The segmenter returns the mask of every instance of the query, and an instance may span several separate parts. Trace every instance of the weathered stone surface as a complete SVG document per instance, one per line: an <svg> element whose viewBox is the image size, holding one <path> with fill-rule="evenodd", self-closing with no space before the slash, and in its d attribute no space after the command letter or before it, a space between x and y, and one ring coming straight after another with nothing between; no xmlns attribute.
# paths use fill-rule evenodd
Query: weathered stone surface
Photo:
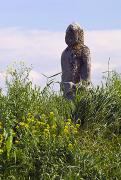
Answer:
<svg viewBox="0 0 121 180"><path fill-rule="evenodd" d="M90 51L88 47L84 45L84 34L83 30L78 24L74 23L69 25L66 31L65 41L68 46L63 52L61 56L61 60L62 76L62 83L64 95L67 99L73 99L74 95L76 91L76 87L78 83L79 83L83 80L84 81L90 82L91 63L90 56Z"/></svg>

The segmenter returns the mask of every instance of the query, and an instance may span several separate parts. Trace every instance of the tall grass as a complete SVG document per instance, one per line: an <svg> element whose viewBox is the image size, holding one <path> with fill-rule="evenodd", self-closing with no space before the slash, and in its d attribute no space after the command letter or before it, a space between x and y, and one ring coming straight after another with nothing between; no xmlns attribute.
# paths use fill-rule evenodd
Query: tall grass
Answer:
<svg viewBox="0 0 121 180"><path fill-rule="evenodd" d="M50 86L45 87L43 90L39 87L33 86L29 78L30 69L23 65L21 65L8 71L8 75L6 79L7 94L5 96L1 90L0 95L0 179L6 180L11 179L29 180L50 179L88 179L86 180L100 179L104 180L111 179L121 180L121 78L119 74L112 72L102 85L95 87L90 87L89 89L83 88L79 89L74 100L70 101L64 99L61 92L57 94L52 91Z"/></svg>

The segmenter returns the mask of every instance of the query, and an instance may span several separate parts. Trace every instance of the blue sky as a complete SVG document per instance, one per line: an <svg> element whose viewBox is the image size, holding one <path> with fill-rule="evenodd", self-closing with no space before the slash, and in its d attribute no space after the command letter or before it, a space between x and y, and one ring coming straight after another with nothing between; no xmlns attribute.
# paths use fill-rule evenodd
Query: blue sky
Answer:
<svg viewBox="0 0 121 180"><path fill-rule="evenodd" d="M119 0L65 0L0 0L0 21L1 27L15 26L27 28L37 28L49 30L64 30L67 25L73 21L77 21L88 30L105 29L116 29L121 28L121 11L120 9L121 5L121 1Z"/></svg>
<svg viewBox="0 0 121 180"><path fill-rule="evenodd" d="M61 71L60 60L62 52L66 46L64 41L65 31L68 25L73 22L77 22L84 28L85 32L85 44L89 47L91 51L92 71L92 83L97 84L101 81L103 74L102 72L106 71L109 57L111 58L110 63L110 69L115 71L121 72L121 64L120 66L121 53L121 0L76 0L0 0L0 80L0 86L4 86L3 85L4 76L6 67L14 61L25 61L28 65L33 64L33 69L30 76L35 83L43 85L47 80L40 74L42 73L50 76L57 73Z"/></svg>

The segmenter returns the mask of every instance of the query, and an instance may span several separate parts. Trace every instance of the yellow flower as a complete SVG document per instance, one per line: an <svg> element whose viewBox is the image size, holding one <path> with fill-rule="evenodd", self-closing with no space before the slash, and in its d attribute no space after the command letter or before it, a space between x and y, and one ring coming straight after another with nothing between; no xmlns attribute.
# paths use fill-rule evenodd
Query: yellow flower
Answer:
<svg viewBox="0 0 121 180"><path fill-rule="evenodd" d="M73 150L73 146L70 142L68 145L68 149L71 150Z"/></svg>
<svg viewBox="0 0 121 180"><path fill-rule="evenodd" d="M29 123L34 122L34 118L27 118L27 120Z"/></svg>
<svg viewBox="0 0 121 180"><path fill-rule="evenodd" d="M50 129L50 127L48 123L47 125L47 129Z"/></svg>
<svg viewBox="0 0 121 180"><path fill-rule="evenodd" d="M30 113L28 113L29 118L31 116L33 115Z"/></svg>
<svg viewBox="0 0 121 180"><path fill-rule="evenodd" d="M52 129L55 130L56 130L57 126L55 123L53 126L52 124Z"/></svg>
<svg viewBox="0 0 121 180"><path fill-rule="evenodd" d="M68 126L66 124L65 129L68 129Z"/></svg>
<svg viewBox="0 0 121 180"><path fill-rule="evenodd" d="M67 121L71 123L71 119L67 119Z"/></svg>
<svg viewBox="0 0 121 180"><path fill-rule="evenodd" d="M14 141L16 142L14 143L19 144L19 141L17 140Z"/></svg>
<svg viewBox="0 0 121 180"><path fill-rule="evenodd" d="M17 124L16 128L18 129L19 127Z"/></svg>
<svg viewBox="0 0 121 180"><path fill-rule="evenodd" d="M37 125L41 125L41 122L39 121L37 121Z"/></svg>
<svg viewBox="0 0 121 180"><path fill-rule="evenodd" d="M38 123L42 126L45 126L47 124L43 122Z"/></svg>
<svg viewBox="0 0 121 180"><path fill-rule="evenodd" d="M74 128L73 130L74 134L77 134L78 133L77 128Z"/></svg>
<svg viewBox="0 0 121 180"><path fill-rule="evenodd" d="M42 114L41 117L41 121L45 121L46 118L45 114Z"/></svg>
<svg viewBox="0 0 121 180"><path fill-rule="evenodd" d="M53 134L56 134L56 131L57 125L55 124L51 126L51 130Z"/></svg>
<svg viewBox="0 0 121 180"><path fill-rule="evenodd" d="M29 119L34 118L32 114L33 113L28 113L27 116Z"/></svg>
<svg viewBox="0 0 121 180"><path fill-rule="evenodd" d="M23 122L18 123L22 126L25 126L25 123Z"/></svg>
<svg viewBox="0 0 121 180"><path fill-rule="evenodd" d="M79 128L80 126L80 124L76 124L76 127Z"/></svg>
<svg viewBox="0 0 121 180"><path fill-rule="evenodd" d="M69 130L66 128L64 128L64 132L65 134L69 134Z"/></svg>
<svg viewBox="0 0 121 180"><path fill-rule="evenodd" d="M3 139L3 135L1 133L0 135L0 141L4 140Z"/></svg>
<svg viewBox="0 0 121 180"><path fill-rule="evenodd" d="M45 138L48 138L50 135L49 129L44 129L44 134Z"/></svg>
<svg viewBox="0 0 121 180"><path fill-rule="evenodd" d="M25 123L25 128L29 128L29 125Z"/></svg>
<svg viewBox="0 0 121 180"><path fill-rule="evenodd" d="M49 130L48 129L44 129L45 134L46 133L49 133Z"/></svg>
<svg viewBox="0 0 121 180"><path fill-rule="evenodd" d="M27 123L21 122L18 124L26 128L30 127L29 126Z"/></svg>
<svg viewBox="0 0 121 180"><path fill-rule="evenodd" d="M70 122L66 122L66 125L70 126L68 125L72 124Z"/></svg>
<svg viewBox="0 0 121 180"><path fill-rule="evenodd" d="M53 119L54 117L54 113L52 112L50 112L50 118Z"/></svg>
<svg viewBox="0 0 121 180"><path fill-rule="evenodd" d="M74 126L72 125L70 127L72 131L74 128Z"/></svg>

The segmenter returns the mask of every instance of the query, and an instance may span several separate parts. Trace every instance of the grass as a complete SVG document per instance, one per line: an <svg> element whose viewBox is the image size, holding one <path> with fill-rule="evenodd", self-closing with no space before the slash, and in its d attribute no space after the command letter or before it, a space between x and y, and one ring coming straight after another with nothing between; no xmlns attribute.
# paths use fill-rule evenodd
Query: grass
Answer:
<svg viewBox="0 0 121 180"><path fill-rule="evenodd" d="M74 101L69 101L64 99L61 92L58 94L54 93L48 85L42 90L38 87L32 85L32 82L28 79L30 69L23 65L10 69L9 70L6 80L7 94L4 95L1 89L0 96L0 180L41 180L39 179L48 180L50 179L55 180L67 179L72 180L109 180L107 179L116 180L121 180L121 78L119 74L112 72L102 85L95 87L91 87L87 90L84 88L78 90Z"/></svg>

